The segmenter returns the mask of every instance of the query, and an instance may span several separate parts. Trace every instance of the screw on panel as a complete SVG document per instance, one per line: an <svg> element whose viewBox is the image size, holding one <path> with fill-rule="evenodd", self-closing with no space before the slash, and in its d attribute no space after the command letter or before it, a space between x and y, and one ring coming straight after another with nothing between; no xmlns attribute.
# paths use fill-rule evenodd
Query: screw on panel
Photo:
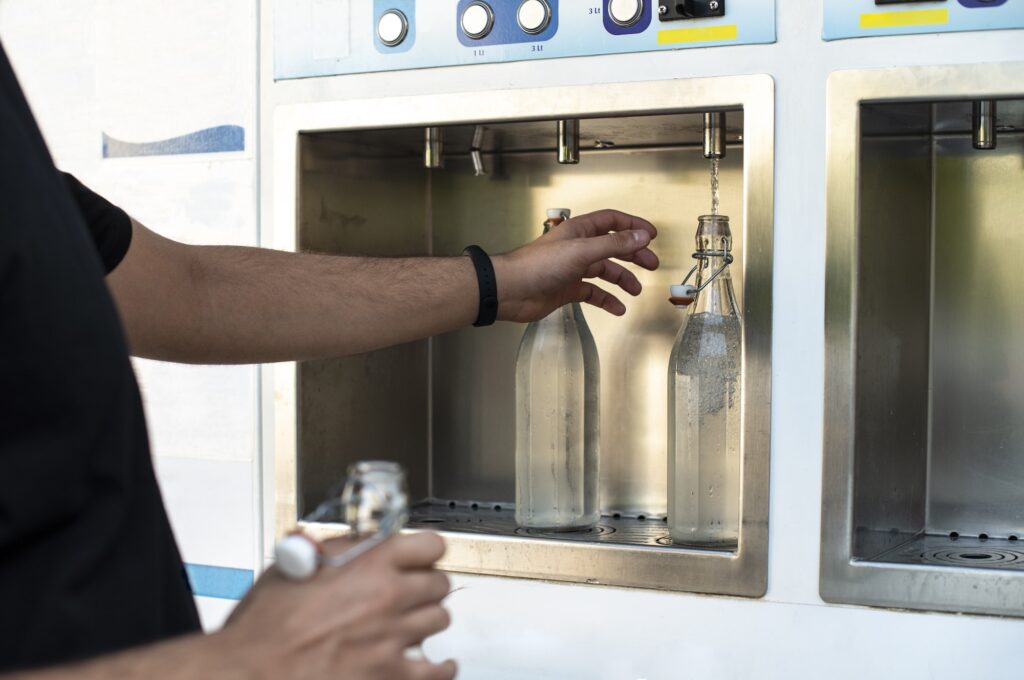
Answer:
<svg viewBox="0 0 1024 680"><path fill-rule="evenodd" d="M665 5L660 5L659 8L659 15L663 15L667 14L669 8Z"/></svg>
<svg viewBox="0 0 1024 680"><path fill-rule="evenodd" d="M712 11L716 11L720 8L720 3L716 0L712 0L709 4L709 9Z"/></svg>

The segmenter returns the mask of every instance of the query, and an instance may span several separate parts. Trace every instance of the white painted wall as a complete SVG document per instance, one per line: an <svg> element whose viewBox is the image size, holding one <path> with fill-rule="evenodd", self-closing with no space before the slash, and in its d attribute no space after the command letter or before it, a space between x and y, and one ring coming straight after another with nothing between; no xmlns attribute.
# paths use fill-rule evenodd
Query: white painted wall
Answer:
<svg viewBox="0 0 1024 680"><path fill-rule="evenodd" d="M167 236L187 242L255 245L257 241L257 0L74 0L0 0L0 35L58 166L71 172L144 223ZM138 360L135 365L145 402L158 477L185 562L257 571L260 562L258 497L259 455L258 369L254 367L199 367ZM102 159L102 132L130 142L163 139L218 124L237 124L246 128L246 151L222 154L115 159ZM205 626L217 626L235 604L232 600L199 597L198 602Z"/></svg>

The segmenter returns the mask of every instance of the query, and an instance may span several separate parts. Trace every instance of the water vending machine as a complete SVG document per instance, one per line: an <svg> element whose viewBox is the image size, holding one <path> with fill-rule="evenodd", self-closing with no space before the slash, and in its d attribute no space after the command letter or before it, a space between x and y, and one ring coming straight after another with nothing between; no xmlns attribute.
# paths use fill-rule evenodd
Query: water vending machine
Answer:
<svg viewBox="0 0 1024 680"><path fill-rule="evenodd" d="M439 530L449 545L441 566L457 576L451 604L457 624L425 649L460 658L467 678L645 678L706 677L863 677L866 673L941 677L907 649L971 644L985 653L943 667L987 673L1005 666L1012 640L1024 641L1024 400L1017 375L1023 281L1017 271L1024 216L1024 5L1014 0L785 0L281 0L263 5L262 243L285 250L372 256L456 256L473 243L497 254L539 237L544 221L610 207L644 216L658 227L658 271L635 270L645 289L620 319L589 308L563 316L598 357L577 363L590 373L601 426L590 439L593 480L597 514L572 526L535 525L516 512L517 492L541 466L522 466L524 383L516 378L525 326L499 322L352 357L264 368L265 545L298 524L323 537L346 532L342 516L308 515L334 494L350 463L371 458L398 462L407 474L411 530ZM581 420L580 409L551 405L554 416ZM982 617L922 616L913 609L987 615ZM733 329L713 336L710 329L710 312Z"/></svg>

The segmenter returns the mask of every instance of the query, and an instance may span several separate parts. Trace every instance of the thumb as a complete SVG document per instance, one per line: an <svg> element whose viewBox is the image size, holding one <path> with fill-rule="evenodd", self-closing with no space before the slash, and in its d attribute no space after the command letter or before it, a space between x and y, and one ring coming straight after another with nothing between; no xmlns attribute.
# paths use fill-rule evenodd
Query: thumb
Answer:
<svg viewBox="0 0 1024 680"><path fill-rule="evenodd" d="M628 259L636 252L646 247L651 241L651 235L646 230L626 230L595 237L585 238L578 241L581 256L585 259L588 267L592 264L609 258Z"/></svg>

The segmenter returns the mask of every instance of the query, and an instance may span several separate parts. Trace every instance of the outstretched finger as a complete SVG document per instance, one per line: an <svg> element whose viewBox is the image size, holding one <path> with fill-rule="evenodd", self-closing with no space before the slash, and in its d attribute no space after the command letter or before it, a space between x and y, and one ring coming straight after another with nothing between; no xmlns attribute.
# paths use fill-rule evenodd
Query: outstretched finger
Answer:
<svg viewBox="0 0 1024 680"><path fill-rule="evenodd" d="M450 626L451 618L447 610L439 605L432 605L423 607L406 614L398 625L398 631L402 636L405 643L411 646L419 644L424 640L445 630Z"/></svg>
<svg viewBox="0 0 1024 680"><path fill-rule="evenodd" d="M623 260L628 261L650 271L657 270L660 265L660 260L656 254L649 248L643 248L630 255L618 258Z"/></svg>
<svg viewBox="0 0 1024 680"><path fill-rule="evenodd" d="M591 266L587 272L585 278L598 278L618 286L633 296L639 295L642 290L642 286L636 276L624 267L609 260L604 260Z"/></svg>
<svg viewBox="0 0 1024 680"><path fill-rule="evenodd" d="M586 303L601 308L610 313L616 316L622 316L626 311L624 304L616 297L612 294L588 282L581 282L572 301Z"/></svg>
<svg viewBox="0 0 1024 680"><path fill-rule="evenodd" d="M430 569L415 571L407 571L398 577L399 585L399 606L406 611L441 602L448 595L451 586L449 578L442 572Z"/></svg>
<svg viewBox="0 0 1024 680"><path fill-rule="evenodd" d="M631 230L607 234L590 238L583 238L573 239L569 244L574 250L574 260L584 265L584 271L589 270L594 264L610 258L625 260L632 260L636 253L646 248L650 241L650 235L644 230Z"/></svg>
<svg viewBox="0 0 1024 680"><path fill-rule="evenodd" d="M394 562L397 567L404 569L422 569L430 567L445 554L445 544L443 540L438 534L430 532L419 532L421 533L396 535L390 539L380 547L389 551L389 556Z"/></svg>
<svg viewBox="0 0 1024 680"><path fill-rule="evenodd" d="M435 664L426 660L407 660L405 663L405 677L411 680L452 680L456 677L457 669L456 663L452 660L448 660L440 664Z"/></svg>
<svg viewBox="0 0 1024 680"><path fill-rule="evenodd" d="M646 232L652 240L657 236L657 229L649 221L634 215L611 209L606 209L581 215L566 222L564 232L575 237L591 237L604 235L610 232L640 230Z"/></svg>

